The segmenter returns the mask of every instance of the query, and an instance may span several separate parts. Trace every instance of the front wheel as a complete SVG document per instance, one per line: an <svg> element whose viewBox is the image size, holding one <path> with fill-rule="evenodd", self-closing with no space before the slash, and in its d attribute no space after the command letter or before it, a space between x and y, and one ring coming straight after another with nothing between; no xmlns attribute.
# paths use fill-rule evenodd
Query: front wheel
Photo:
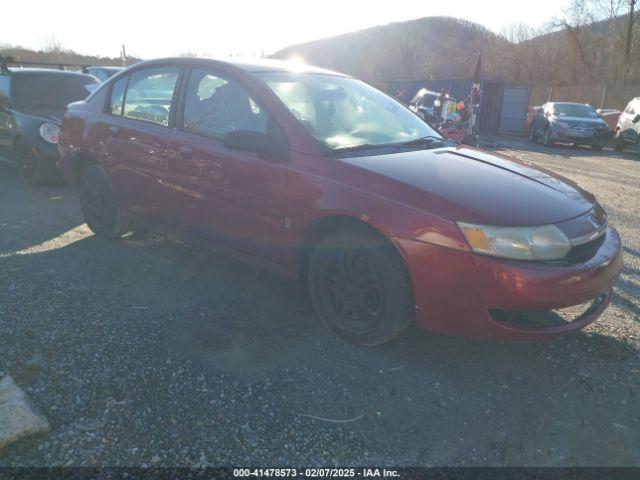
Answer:
<svg viewBox="0 0 640 480"><path fill-rule="evenodd" d="M117 200L106 172L98 164L91 164L82 172L79 183L81 208L86 222L89 227L97 236L109 239L121 238L128 230L128 225L123 212Z"/></svg>
<svg viewBox="0 0 640 480"><path fill-rule="evenodd" d="M22 180L29 185L35 186L45 184L46 178L42 162L23 139L17 141L15 148L15 161L18 172Z"/></svg>
<svg viewBox="0 0 640 480"><path fill-rule="evenodd" d="M543 142L544 146L549 147L553 145L553 142L551 138L551 133L549 128L546 128L544 134L543 138Z"/></svg>
<svg viewBox="0 0 640 480"><path fill-rule="evenodd" d="M309 264L308 281L311 298L318 316L337 335L352 343L365 346L375 346L390 341L402 333L413 322L413 301L411 287L402 259L388 241L381 236L357 229L333 233L321 240L314 250Z"/></svg>
<svg viewBox="0 0 640 480"><path fill-rule="evenodd" d="M614 150L620 152L624 151L624 139L620 130L618 130L614 138Z"/></svg>
<svg viewBox="0 0 640 480"><path fill-rule="evenodd" d="M535 131L532 124L530 127L529 137L529 141L532 143L536 143L537 139L535 133Z"/></svg>

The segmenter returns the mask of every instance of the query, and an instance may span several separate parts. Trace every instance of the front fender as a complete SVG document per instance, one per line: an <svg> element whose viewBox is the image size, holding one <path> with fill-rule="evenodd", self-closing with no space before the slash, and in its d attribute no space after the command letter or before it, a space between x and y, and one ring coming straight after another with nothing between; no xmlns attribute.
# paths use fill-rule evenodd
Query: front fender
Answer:
<svg viewBox="0 0 640 480"><path fill-rule="evenodd" d="M365 223L379 232L395 244L404 258L405 253L394 239L409 239L459 250L469 250L468 244L459 228L453 221L441 218L407 205L347 185L337 180L292 169L287 169L285 175L285 211L290 222L285 221L284 240L289 252L285 261L288 268L298 272L301 246L306 233L313 224L327 217L340 217L351 218Z"/></svg>

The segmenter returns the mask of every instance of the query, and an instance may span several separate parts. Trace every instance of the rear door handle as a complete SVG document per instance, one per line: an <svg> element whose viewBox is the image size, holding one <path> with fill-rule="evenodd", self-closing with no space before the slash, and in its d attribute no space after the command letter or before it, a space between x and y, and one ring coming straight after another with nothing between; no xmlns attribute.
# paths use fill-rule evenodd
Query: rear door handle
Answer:
<svg viewBox="0 0 640 480"><path fill-rule="evenodd" d="M180 154L182 158L186 159L190 159L193 157L194 153L194 149L190 146L186 145L183 145L178 148Z"/></svg>

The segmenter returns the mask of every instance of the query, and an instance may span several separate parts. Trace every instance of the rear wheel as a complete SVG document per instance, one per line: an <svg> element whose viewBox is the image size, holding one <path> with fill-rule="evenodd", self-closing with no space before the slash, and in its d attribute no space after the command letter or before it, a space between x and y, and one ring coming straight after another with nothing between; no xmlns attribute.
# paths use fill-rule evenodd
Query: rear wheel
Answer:
<svg viewBox="0 0 640 480"><path fill-rule="evenodd" d="M618 130L615 135L614 140L614 150L620 152L624 151L624 139L620 130Z"/></svg>
<svg viewBox="0 0 640 480"><path fill-rule="evenodd" d="M86 222L89 227L97 236L109 239L121 238L128 230L128 223L115 195L107 174L98 164L92 164L85 168L81 174L79 183L81 207Z"/></svg>
<svg viewBox="0 0 640 480"><path fill-rule="evenodd" d="M413 321L413 302L410 282L400 256L385 238L365 230L351 229L331 234L320 241L313 252L308 269L308 281L311 297L318 316L337 335L352 343L367 346L376 346L391 340L401 334Z"/></svg>
<svg viewBox="0 0 640 480"><path fill-rule="evenodd" d="M30 185L41 185L47 180L41 160L35 155L25 140L19 139L15 145L15 162L20 176L24 182Z"/></svg>

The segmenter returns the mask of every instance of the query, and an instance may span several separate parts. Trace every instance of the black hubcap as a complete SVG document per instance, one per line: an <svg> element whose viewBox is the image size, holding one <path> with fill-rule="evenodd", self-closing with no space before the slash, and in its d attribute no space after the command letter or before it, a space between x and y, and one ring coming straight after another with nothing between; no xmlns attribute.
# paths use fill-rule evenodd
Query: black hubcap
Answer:
<svg viewBox="0 0 640 480"><path fill-rule="evenodd" d="M384 290L379 276L367 260L366 255L353 249L344 251L338 251L331 253L323 264L319 273L318 292L321 300L338 326L353 333L364 333L376 327L381 320L382 313L384 306Z"/></svg>
<svg viewBox="0 0 640 480"><path fill-rule="evenodd" d="M116 207L110 187L103 181L92 179L85 184L84 192L87 220L95 227L105 230L109 230L115 221Z"/></svg>

